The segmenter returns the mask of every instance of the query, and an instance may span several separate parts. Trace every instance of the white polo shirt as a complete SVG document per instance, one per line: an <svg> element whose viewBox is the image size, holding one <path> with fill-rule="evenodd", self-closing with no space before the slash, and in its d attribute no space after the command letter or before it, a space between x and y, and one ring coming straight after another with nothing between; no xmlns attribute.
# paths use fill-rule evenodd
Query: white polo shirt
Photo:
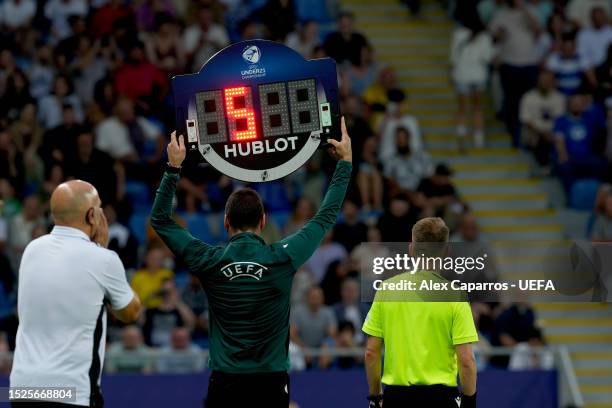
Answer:
<svg viewBox="0 0 612 408"><path fill-rule="evenodd" d="M89 406L91 392L99 387L105 348L106 324L105 303L109 303L114 310L122 309L130 303L134 295L127 281L123 265L116 254L91 242L88 236L78 229L56 226L51 233L32 241L25 249L19 271L18 302L19 325L10 384L14 387L76 387L76 405Z"/></svg>

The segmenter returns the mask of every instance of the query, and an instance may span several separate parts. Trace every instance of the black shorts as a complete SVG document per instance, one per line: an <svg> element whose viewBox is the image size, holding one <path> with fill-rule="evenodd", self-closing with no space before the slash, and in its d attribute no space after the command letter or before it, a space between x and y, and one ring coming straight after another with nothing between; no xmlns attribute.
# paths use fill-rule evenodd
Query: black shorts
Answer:
<svg viewBox="0 0 612 408"><path fill-rule="evenodd" d="M208 394L203 406L206 408L242 408L246 407L257 408L287 408L289 404L289 375L285 372L281 372L250 374L233 374L218 372L214 371L211 375L208 388Z"/></svg>
<svg viewBox="0 0 612 408"><path fill-rule="evenodd" d="M418 385L414 386L386 386L384 390L383 399L383 408L458 408L460 403L460 396L457 387L450 387L442 385Z"/></svg>

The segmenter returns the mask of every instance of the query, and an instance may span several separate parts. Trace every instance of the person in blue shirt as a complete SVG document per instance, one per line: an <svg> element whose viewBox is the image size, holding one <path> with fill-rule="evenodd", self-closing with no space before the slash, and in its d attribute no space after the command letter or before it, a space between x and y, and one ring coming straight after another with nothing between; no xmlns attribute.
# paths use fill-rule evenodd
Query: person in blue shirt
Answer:
<svg viewBox="0 0 612 408"><path fill-rule="evenodd" d="M557 80L557 87L564 95L571 95L577 92L586 80L588 84L594 86L596 83L595 72L590 68L588 60L577 52L576 45L575 32L562 33L562 40L560 50L551 54L546 61L546 68L554 73Z"/></svg>
<svg viewBox="0 0 612 408"><path fill-rule="evenodd" d="M602 116L595 113L596 109L588 107L589 101L585 95L579 92L569 97L568 112L556 120L554 128L557 163L557 170L566 191L569 192L574 181L580 178L599 178L606 166L606 160L596 151L595 147L605 130L605 122L602 123Z"/></svg>

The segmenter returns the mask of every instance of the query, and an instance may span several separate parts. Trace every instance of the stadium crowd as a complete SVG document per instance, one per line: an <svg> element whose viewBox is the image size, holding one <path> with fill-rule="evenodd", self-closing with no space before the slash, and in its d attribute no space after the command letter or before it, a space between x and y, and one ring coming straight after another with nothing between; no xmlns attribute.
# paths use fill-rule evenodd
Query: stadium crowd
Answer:
<svg viewBox="0 0 612 408"><path fill-rule="evenodd" d="M338 63L342 108L353 142L355 164L353 181L338 224L295 278L290 351L294 368L348 368L362 363L355 357L334 358L323 352L317 359L301 351L305 348L350 348L364 344L360 328L369 306L360 302L359 261L367 255L360 242L409 242L412 225L422 216L442 215L458 240L479 241L478 223L453 186L451 170L444 163L436 163L426 151L418 119L409 113L408 94L400 87L393 67L379 61L369 40L355 29L353 16L332 0L277 0L244 2L236 0L91 0L1 0L0 5L0 198L3 202L0 224L0 352L12 349L17 322L15 304L19 259L28 242L50 231L49 200L52 190L67 178L88 180L98 188L109 223L111 248L118 253L146 310L139 324L126 326L110 321L108 372L189 372L203 369L202 350L207 344L207 300L198 282L175 259L147 225L152 197L164 166L164 147L174 122L169 79L176 74L196 72L210 56L232 42L259 37L284 42L306 58L333 57ZM610 84L608 1L571 1L594 5L594 11L565 9L560 1L461 1L453 12L458 23L451 60L462 107L473 101L475 145L486 144L479 94L487 88L487 78L461 78L462 52L483 53L486 77L491 63L495 62L502 87L501 113L516 143L532 148L542 165L555 164L566 186L583 173L594 177L607 165L606 152L593 143L606 133L605 110ZM270 220L263 234L269 243L300 228L316 212L334 163L320 151L301 169L284 180L252 186L262 194ZM176 219L208 243L225 240L221 213L226 198L239 184L192 158L179 183ZM483 343L510 346L520 343L543 344L533 311L527 304L497 305L476 303L473 307ZM459 114L458 136L465 136L468 127L465 110ZM603 197L604 214L612 214L612 200ZM1 360L0 371L7 372L10 362ZM149 358L152 349L161 352L154 361ZM416 14L419 2L407 2Z"/></svg>

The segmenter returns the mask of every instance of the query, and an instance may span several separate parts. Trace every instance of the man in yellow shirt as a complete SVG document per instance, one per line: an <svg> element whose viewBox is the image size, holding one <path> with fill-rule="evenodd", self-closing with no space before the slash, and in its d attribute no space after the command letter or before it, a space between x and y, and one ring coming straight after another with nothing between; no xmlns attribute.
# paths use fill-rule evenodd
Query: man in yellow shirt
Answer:
<svg viewBox="0 0 612 408"><path fill-rule="evenodd" d="M366 347L365 359L369 388L370 408L381 407L384 400L384 408L430 408L471 408L476 406L476 366L471 343L479 341L469 304L463 301L441 302L423 301L423 296L409 294L401 300L384 291L379 291L363 326L363 331L369 335ZM426 243L437 243L438 251L446 251L449 230L441 218L424 218L413 226L410 255L421 254ZM404 279L444 281L435 271L419 271L413 275L405 273L394 277L388 281ZM461 395L457 388L457 373L461 380ZM381 361L383 345L385 349L383 374ZM427 256L445 256L444 252ZM381 384L385 384L384 395Z"/></svg>
<svg viewBox="0 0 612 408"><path fill-rule="evenodd" d="M162 300L162 295L161 291L164 281L174 278L174 273L170 270L163 267L164 250L160 247L153 247L148 250L145 259L145 266L134 274L131 281L131 285L133 290L140 298L144 307L147 309L155 308L159 306Z"/></svg>

